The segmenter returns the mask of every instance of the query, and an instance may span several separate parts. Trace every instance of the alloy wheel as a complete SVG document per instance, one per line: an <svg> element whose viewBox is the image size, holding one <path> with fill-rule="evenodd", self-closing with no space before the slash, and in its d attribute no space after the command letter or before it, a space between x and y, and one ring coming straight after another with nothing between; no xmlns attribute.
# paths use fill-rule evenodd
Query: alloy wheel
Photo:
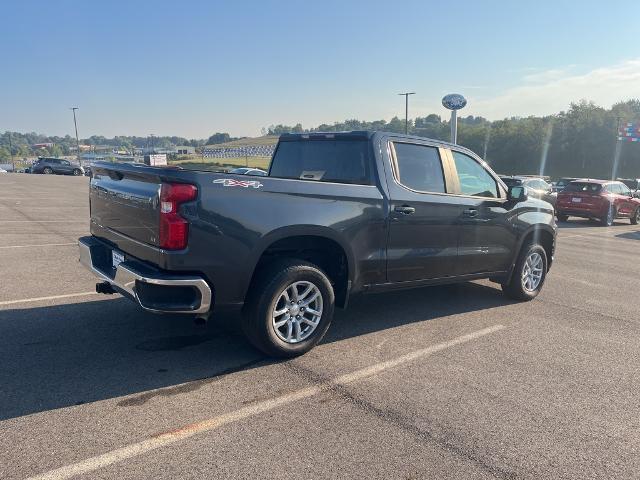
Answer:
<svg viewBox="0 0 640 480"><path fill-rule="evenodd" d="M539 287L542 280L544 264L541 254L537 252L532 252L527 258L524 264L521 279L523 289L528 292L534 292Z"/></svg>
<svg viewBox="0 0 640 480"><path fill-rule="evenodd" d="M323 299L319 288L310 281L297 281L286 287L279 295L272 312L272 326L278 338L287 343L294 344L306 340L316 329L322 317L323 307Z"/></svg>

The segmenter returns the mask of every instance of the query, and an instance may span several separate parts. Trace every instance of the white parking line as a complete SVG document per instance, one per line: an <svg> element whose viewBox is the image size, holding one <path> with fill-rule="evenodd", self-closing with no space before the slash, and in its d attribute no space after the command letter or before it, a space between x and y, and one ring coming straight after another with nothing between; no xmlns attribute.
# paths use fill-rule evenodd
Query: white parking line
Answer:
<svg viewBox="0 0 640 480"><path fill-rule="evenodd" d="M79 243L75 242L71 242L69 243L56 243L42 244L20 245L0 246L0 249L25 248L32 247L42 247L63 246L67 246L76 245Z"/></svg>
<svg viewBox="0 0 640 480"><path fill-rule="evenodd" d="M0 220L0 224L5 223L86 223L88 222L87 218L82 220Z"/></svg>
<svg viewBox="0 0 640 480"><path fill-rule="evenodd" d="M90 292L86 292L67 294L51 296L41 297L37 297L24 299L5 301L0 301L0 306L3 306L16 304L34 302L67 298L77 297L82 296L94 295L97 293L94 291Z"/></svg>
<svg viewBox="0 0 640 480"><path fill-rule="evenodd" d="M300 389L284 395L265 400L243 408L205 420L152 436L147 439L82 461L45 472L30 479L33 480L60 480L70 478L77 475L86 474L102 468L191 437L195 435L213 430L227 424L245 419L315 395L334 386L348 384L380 373L388 369L399 366L448 348L468 342L481 337L504 329L504 325L495 325L457 338L415 351L392 360L387 361L340 376L321 384Z"/></svg>

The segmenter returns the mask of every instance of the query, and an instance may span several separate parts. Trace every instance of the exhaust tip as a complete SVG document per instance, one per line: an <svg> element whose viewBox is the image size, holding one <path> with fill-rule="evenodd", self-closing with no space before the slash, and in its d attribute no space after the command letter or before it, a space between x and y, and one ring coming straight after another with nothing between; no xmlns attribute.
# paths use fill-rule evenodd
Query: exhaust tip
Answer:
<svg viewBox="0 0 640 480"><path fill-rule="evenodd" d="M96 293L103 294L111 294L115 293L115 292L112 286L109 282L105 281L105 282L96 283Z"/></svg>

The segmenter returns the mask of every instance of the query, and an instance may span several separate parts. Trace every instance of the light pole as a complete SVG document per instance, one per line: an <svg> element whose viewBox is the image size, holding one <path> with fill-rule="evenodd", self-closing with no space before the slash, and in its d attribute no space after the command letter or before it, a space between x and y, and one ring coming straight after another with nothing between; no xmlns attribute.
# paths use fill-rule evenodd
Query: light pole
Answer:
<svg viewBox="0 0 640 480"><path fill-rule="evenodd" d="M74 123L76 140L77 154L77 158L79 162L80 159L80 155L79 140L78 133L76 115L76 110L80 109L77 107L70 107L70 108L73 112Z"/></svg>
<svg viewBox="0 0 640 480"><path fill-rule="evenodd" d="M467 104L467 100L463 96L459 94L448 94L443 97L442 102L443 106L451 111L450 128L451 126L451 143L456 144L457 142L457 110L461 109Z"/></svg>
<svg viewBox="0 0 640 480"><path fill-rule="evenodd" d="M9 145L10 157L13 171L15 172L15 164L13 156L13 150L12 143L11 132L7 132L8 134Z"/></svg>
<svg viewBox="0 0 640 480"><path fill-rule="evenodd" d="M415 94L415 92L406 92L404 93L400 93L397 95L404 96L405 96L405 134L408 134L408 100L409 96Z"/></svg>

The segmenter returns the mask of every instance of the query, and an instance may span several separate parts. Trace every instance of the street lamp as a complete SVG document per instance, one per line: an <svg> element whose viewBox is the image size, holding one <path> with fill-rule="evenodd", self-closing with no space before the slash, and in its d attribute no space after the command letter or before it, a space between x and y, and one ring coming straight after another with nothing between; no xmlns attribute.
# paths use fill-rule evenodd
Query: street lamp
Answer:
<svg viewBox="0 0 640 480"><path fill-rule="evenodd" d="M9 145L10 157L13 171L15 172L15 165L13 152L12 141L11 132L9 131L7 132L8 136Z"/></svg>
<svg viewBox="0 0 640 480"><path fill-rule="evenodd" d="M79 141L77 125L76 116L76 110L80 109L78 108L80 107L70 107L70 108L73 112L74 123L76 140L77 154L77 158L79 162L80 159L80 154Z"/></svg>
<svg viewBox="0 0 640 480"><path fill-rule="evenodd" d="M457 142L457 110L464 108L467 104L467 100L463 96L459 94L448 94L443 97L442 101L442 105L447 109L451 110L451 118L450 122L451 132L451 143L456 144Z"/></svg>
<svg viewBox="0 0 640 480"><path fill-rule="evenodd" d="M397 95L404 96L405 96L405 134L408 134L408 97L411 95L415 94L415 92L407 92L405 93L400 93Z"/></svg>

